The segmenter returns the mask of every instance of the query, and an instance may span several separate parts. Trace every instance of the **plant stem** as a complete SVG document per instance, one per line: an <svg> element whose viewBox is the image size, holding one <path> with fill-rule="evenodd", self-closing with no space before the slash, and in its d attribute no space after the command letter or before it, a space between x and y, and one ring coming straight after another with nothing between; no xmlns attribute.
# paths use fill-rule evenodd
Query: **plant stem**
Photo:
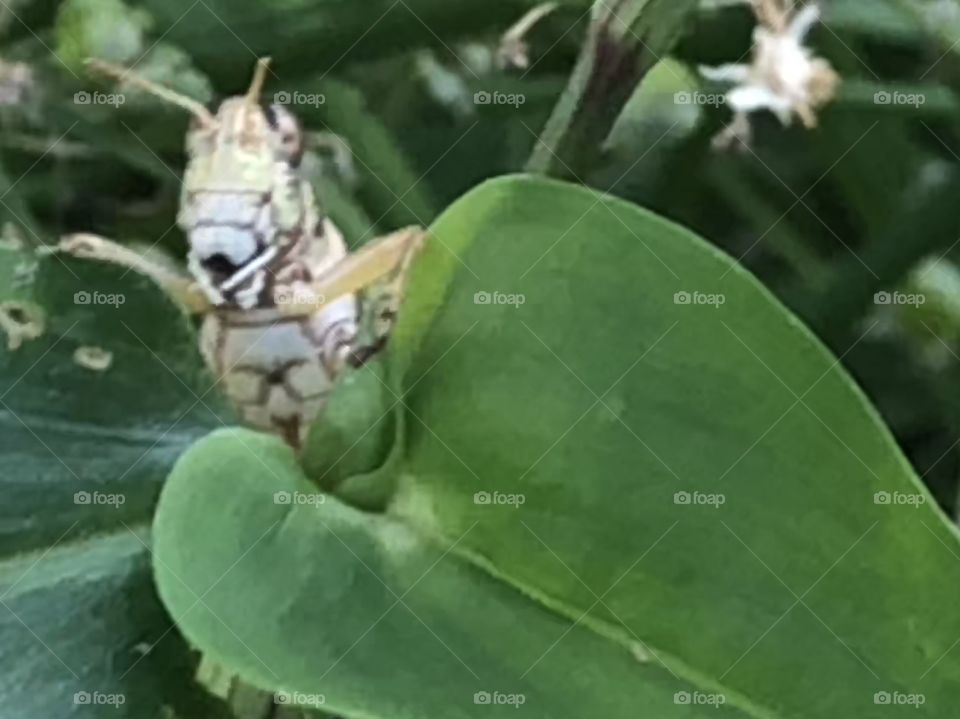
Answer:
<svg viewBox="0 0 960 719"><path fill-rule="evenodd" d="M527 164L527 171L560 177L584 176L636 86L657 62L670 51L683 29L687 17L697 6L697 0L600 0L594 5L587 39L569 83L546 126Z"/></svg>

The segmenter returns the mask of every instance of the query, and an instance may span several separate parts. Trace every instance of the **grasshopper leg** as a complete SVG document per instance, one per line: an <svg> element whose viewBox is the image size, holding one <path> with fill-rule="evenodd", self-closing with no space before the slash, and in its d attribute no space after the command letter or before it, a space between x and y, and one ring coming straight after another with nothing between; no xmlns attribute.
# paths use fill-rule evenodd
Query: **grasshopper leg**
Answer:
<svg viewBox="0 0 960 719"><path fill-rule="evenodd" d="M149 278L155 283L173 300L192 313L203 313L208 311L211 305L202 291L191 279L137 252L106 238L90 234L74 234L63 237L58 248L62 251L76 257L109 263L133 270Z"/></svg>
<svg viewBox="0 0 960 719"><path fill-rule="evenodd" d="M350 363L357 367L363 365L382 350L387 342L396 320L400 305L404 296L410 268L420 246L417 242L422 242L422 234L419 240L412 240L415 244L403 255L391 274L386 276L364 292L361 301L372 321L372 339L367 343L356 346L351 354Z"/></svg>
<svg viewBox="0 0 960 719"><path fill-rule="evenodd" d="M280 305L283 311L291 315L308 316L322 309L326 305L344 296L356 293L373 286L387 286L398 298L402 295L410 265L425 241L426 231L418 227L409 227L375 240L350 254L325 273L314 279L310 286L310 297L305 301Z"/></svg>

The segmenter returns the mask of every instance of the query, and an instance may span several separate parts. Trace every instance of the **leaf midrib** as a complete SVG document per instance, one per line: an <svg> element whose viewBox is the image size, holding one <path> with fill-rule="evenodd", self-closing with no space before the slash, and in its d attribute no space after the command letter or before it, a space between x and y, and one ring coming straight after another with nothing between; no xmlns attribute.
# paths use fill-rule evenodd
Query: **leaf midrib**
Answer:
<svg viewBox="0 0 960 719"><path fill-rule="evenodd" d="M429 531L423 528L431 525L427 522L417 522L414 516L395 511L398 505L394 502L383 516L402 523L409 531L442 552L451 554L503 585L534 602L542 609L565 620L584 626L600 638L610 640L632 654L638 643L637 639L629 637L609 623L589 617L580 609L570 606L562 600L552 597L503 571L487 557L466 548L456 538ZM656 655L653 661L665 670L693 686L706 692L723 694L729 703L757 719L800 719L796 716L775 712L754 702L738 690L710 678L673 653L642 639L642 645ZM663 657L669 658L669 662L663 661ZM407 472L407 477L415 476Z"/></svg>

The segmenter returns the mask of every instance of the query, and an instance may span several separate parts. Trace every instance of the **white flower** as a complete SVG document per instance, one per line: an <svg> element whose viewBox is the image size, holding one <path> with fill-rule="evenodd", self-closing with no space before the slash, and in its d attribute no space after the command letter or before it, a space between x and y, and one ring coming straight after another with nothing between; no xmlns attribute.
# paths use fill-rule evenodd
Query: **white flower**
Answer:
<svg viewBox="0 0 960 719"><path fill-rule="evenodd" d="M814 55L802 42L820 17L819 8L811 3L795 13L780 7L781 0L755 0L754 7L759 23L753 34L754 45L752 64L731 64L713 68L702 67L701 72L709 80L735 83L735 87L727 93L726 98L734 113L734 123L717 139L720 144L727 144L734 139L744 139L749 131L748 114L762 110L769 110L777 116L783 125L790 125L795 114L808 129L817 125L815 110L833 99L840 78L827 61Z"/></svg>

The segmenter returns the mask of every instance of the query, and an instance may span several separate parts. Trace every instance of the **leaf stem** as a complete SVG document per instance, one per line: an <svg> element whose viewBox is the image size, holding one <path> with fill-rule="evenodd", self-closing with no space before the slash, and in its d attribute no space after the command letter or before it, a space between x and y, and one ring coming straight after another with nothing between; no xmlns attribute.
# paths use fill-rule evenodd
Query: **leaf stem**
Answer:
<svg viewBox="0 0 960 719"><path fill-rule="evenodd" d="M670 51L680 34L689 15L697 6L697 0L597 0L591 12L591 20L587 38L568 85L548 121L528 161L527 170L534 173L560 177L579 177L586 173L635 88L656 63Z"/></svg>

